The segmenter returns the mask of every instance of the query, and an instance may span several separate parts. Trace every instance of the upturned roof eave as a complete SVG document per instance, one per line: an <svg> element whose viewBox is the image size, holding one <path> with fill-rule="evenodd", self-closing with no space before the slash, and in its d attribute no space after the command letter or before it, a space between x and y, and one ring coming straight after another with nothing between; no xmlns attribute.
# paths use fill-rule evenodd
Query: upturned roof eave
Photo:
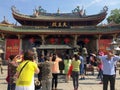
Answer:
<svg viewBox="0 0 120 90"><path fill-rule="evenodd" d="M60 34L64 34L69 35L67 34L71 35L69 34L74 35L74 34L77 35L82 35L80 34L85 35L92 35L101 34L105 34L103 35L108 34L106 35L111 34L120 33L120 30L106 31L100 31L102 32L98 31L100 32L96 31L95 32L87 31L83 31L85 30L81 31L36 31L32 30L34 31L28 31L30 32L26 31L22 32L24 31L17 31L11 30L13 31L7 30L2 30L0 29L1 34L2 33L9 34L16 34L14 35L19 34L23 35L21 34L25 35L24 34L26 35L32 34L35 35L33 34L39 35L37 34L51 35L55 35L56 33L56 35Z"/></svg>
<svg viewBox="0 0 120 90"><path fill-rule="evenodd" d="M76 17L72 18L68 17L70 18L66 17L68 18L64 17L66 18L60 17L62 18L52 17L43 16L41 17L31 17L27 15L20 14L13 12L15 13L12 13L14 18L17 20L27 20L40 21L40 20L43 21L48 21L52 20L61 21L59 20L64 21L81 21L94 20L99 19L103 20L105 18L107 14L106 13L100 14L98 14L98 16L96 15L97 16L93 15L92 17L92 14L89 18L89 16L85 17L79 17L75 18Z"/></svg>

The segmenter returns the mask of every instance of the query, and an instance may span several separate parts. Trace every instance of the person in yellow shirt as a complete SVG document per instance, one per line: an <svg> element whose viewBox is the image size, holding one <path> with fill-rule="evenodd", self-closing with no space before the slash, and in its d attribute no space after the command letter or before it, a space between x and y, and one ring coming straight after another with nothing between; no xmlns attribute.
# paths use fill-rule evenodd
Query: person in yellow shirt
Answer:
<svg viewBox="0 0 120 90"><path fill-rule="evenodd" d="M21 64L17 67L17 71L15 75L17 76L16 85L16 86L15 90L34 90L35 89L34 84L34 73L38 74L39 73L39 69L37 65L34 61L33 58L34 60L34 53L30 50L26 52L25 52L23 57L24 61L20 63Z"/></svg>
<svg viewBox="0 0 120 90"><path fill-rule="evenodd" d="M79 59L79 56L76 54L75 54L73 59L75 60L72 60L71 66L72 65L73 66L72 73L73 82L74 90L78 90L79 83L77 82L79 82L79 78L80 68L80 63L81 63Z"/></svg>

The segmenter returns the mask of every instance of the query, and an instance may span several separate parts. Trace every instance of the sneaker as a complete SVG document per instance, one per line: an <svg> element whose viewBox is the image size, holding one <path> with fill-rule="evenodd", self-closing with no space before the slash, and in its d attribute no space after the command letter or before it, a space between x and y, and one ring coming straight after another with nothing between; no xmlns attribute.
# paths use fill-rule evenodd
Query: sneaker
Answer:
<svg viewBox="0 0 120 90"><path fill-rule="evenodd" d="M98 83L101 84L103 84L103 82Z"/></svg>
<svg viewBox="0 0 120 90"><path fill-rule="evenodd" d="M83 78L78 79L81 80L83 80Z"/></svg>
<svg viewBox="0 0 120 90"><path fill-rule="evenodd" d="M53 89L56 90L57 90L57 88Z"/></svg>
<svg viewBox="0 0 120 90"><path fill-rule="evenodd" d="M78 88L74 88L74 90L78 90Z"/></svg>
<svg viewBox="0 0 120 90"><path fill-rule="evenodd" d="M98 75L96 79L100 79L100 77Z"/></svg>
<svg viewBox="0 0 120 90"><path fill-rule="evenodd" d="M83 80L85 80L85 77L83 77Z"/></svg>

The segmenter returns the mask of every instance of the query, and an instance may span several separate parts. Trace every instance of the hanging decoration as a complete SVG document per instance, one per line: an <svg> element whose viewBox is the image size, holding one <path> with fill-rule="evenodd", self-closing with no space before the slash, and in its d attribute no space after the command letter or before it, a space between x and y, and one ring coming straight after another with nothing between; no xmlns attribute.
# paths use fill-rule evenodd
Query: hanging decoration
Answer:
<svg viewBox="0 0 120 90"><path fill-rule="evenodd" d="M55 43L55 39L54 38L50 38L50 43L53 44Z"/></svg>
<svg viewBox="0 0 120 90"><path fill-rule="evenodd" d="M65 38L64 41L67 45L70 41L70 39L69 38Z"/></svg>
<svg viewBox="0 0 120 90"><path fill-rule="evenodd" d="M35 41L35 39L33 37L29 39L30 43L34 43Z"/></svg>
<svg viewBox="0 0 120 90"><path fill-rule="evenodd" d="M86 44L90 41L88 38L85 38L84 41L85 45Z"/></svg>

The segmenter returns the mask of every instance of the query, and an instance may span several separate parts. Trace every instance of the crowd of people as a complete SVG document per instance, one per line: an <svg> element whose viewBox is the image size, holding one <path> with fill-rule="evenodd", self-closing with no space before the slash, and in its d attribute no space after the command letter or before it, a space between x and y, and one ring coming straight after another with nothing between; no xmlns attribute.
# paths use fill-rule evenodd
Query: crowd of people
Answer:
<svg viewBox="0 0 120 90"><path fill-rule="evenodd" d="M90 53L88 56L86 52L84 54L81 52L74 53L74 55L73 56L67 55L69 54L64 55L64 58L60 58L56 53L51 54L46 56L42 55L38 58L38 62L34 59L36 59L33 51L32 50L28 50L21 55L11 55L9 56L8 65L8 74L6 78L7 83L8 81L8 86L7 90L57 90L58 82L58 76L61 72L62 74L60 67L61 67L60 63L62 64L64 65L62 65L65 76L64 81L65 79L65 83L69 83L70 79L71 78L72 78L74 90L79 90L79 80L83 80L87 79L85 78L87 67L88 69L87 65L92 68L93 66L97 67L98 73L97 79L98 78L100 78L101 81L100 84L103 84L103 90L107 90L108 86L108 82L110 81L110 90L115 90L115 77L116 75L115 70L115 66L116 62L120 60L120 57L116 55L114 55L112 50L108 50L106 54L104 56L104 53L100 51L97 53ZM36 84L35 79L36 77L38 81L38 84ZM37 77L35 76L36 74L37 76Z"/></svg>

